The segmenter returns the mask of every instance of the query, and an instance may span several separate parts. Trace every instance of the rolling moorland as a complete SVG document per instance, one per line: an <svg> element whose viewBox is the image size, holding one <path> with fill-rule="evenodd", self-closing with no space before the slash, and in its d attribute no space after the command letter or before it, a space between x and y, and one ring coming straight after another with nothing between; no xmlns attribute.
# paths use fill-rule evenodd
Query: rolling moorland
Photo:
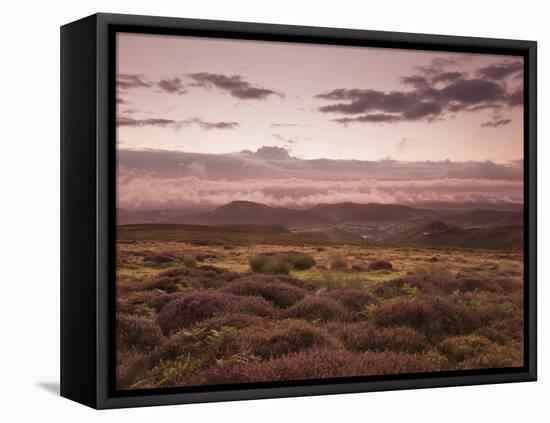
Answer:
<svg viewBox="0 0 550 423"><path fill-rule="evenodd" d="M319 205L306 209L275 208L256 203L237 201L214 209L135 212L118 210L117 251L117 388L132 389L425 372L449 370L521 366L523 361L523 211L479 206L418 208L394 205L341 203Z"/></svg>

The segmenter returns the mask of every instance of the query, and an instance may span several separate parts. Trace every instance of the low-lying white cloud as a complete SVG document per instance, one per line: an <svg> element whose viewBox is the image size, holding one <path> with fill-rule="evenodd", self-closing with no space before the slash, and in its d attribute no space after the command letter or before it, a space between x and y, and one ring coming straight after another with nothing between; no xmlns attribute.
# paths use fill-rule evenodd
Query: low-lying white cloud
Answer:
<svg viewBox="0 0 550 423"><path fill-rule="evenodd" d="M465 180L448 178L431 180L393 181L389 180L365 179L350 181L313 180L292 178L288 179L245 179L237 181L223 180L208 180L193 176L174 178L162 178L149 175L134 176L130 173L121 172L118 187L118 207L128 209L178 208L193 205L209 205L216 206L239 200L253 201L273 206L290 207L307 207L322 203L354 202L359 203L410 203L439 201L452 202L522 202L522 183L517 181L497 180Z"/></svg>

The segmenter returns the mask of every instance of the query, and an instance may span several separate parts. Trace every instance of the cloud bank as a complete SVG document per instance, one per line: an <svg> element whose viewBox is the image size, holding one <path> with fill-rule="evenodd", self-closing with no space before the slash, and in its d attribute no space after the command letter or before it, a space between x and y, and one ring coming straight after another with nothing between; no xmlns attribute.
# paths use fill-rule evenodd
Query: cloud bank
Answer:
<svg viewBox="0 0 550 423"><path fill-rule="evenodd" d="M134 209L180 208L191 205L210 205L215 206L238 200L256 201L274 206L305 207L321 203L332 203L346 201L362 203L372 202L385 203L413 203L438 201L453 202L522 202L523 182L522 161L516 161L505 165L492 162L401 162L393 160L372 161L316 160L301 160L291 156L287 151L279 147L265 146L255 152L248 151L232 154L215 155L148 150L144 151L119 150L118 189L118 208Z"/></svg>

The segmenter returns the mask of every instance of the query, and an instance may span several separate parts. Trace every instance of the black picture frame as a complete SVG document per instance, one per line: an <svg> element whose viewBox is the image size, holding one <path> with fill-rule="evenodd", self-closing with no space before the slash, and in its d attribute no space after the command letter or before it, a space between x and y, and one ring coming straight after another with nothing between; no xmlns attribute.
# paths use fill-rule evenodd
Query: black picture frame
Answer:
<svg viewBox="0 0 550 423"><path fill-rule="evenodd" d="M536 267L537 253L536 200L537 42L510 40L263 24L98 13L61 27L61 395L96 409L345 393L531 381L537 379ZM524 114L524 193L525 291L524 295L525 349L524 367L371 377L320 380L117 392L114 388L114 311L115 285L114 281L116 144L114 115L115 105L115 59L114 36L118 31L157 34L191 35L225 38L442 51L519 55L525 59Z"/></svg>

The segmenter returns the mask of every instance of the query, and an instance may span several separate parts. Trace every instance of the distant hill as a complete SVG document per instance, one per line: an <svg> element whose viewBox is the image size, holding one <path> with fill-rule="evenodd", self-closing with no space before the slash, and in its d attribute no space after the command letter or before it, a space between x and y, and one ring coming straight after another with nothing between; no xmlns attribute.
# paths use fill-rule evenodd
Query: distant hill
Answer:
<svg viewBox="0 0 550 423"><path fill-rule="evenodd" d="M117 224L120 225L136 224L157 223L190 223L199 210L133 210L117 209Z"/></svg>
<svg viewBox="0 0 550 423"><path fill-rule="evenodd" d="M238 224L242 223L251 224L262 224L281 225L287 227L297 227L315 225L323 225L329 223L329 220L308 210L301 210L275 207L271 207L263 204L246 201L234 201L211 211L199 214L194 217L196 223L207 224Z"/></svg>
<svg viewBox="0 0 550 423"><path fill-rule="evenodd" d="M411 207L391 204L381 204L375 203L361 204L350 202L344 202L333 204L320 204L308 209L313 212L330 220L337 223L355 221L396 221L423 217L434 213L430 210L422 209L416 209Z"/></svg>
<svg viewBox="0 0 550 423"><path fill-rule="evenodd" d="M421 208L433 210L444 211L476 210L488 210L511 211L523 211L524 207L523 203L499 202L456 202L444 202L442 201L438 202L426 202L403 204L415 208Z"/></svg>
<svg viewBox="0 0 550 423"><path fill-rule="evenodd" d="M510 226L492 227L462 228L454 227L440 221L435 221L425 225L421 225L381 240L383 244L398 246L422 246L482 249L523 249L523 226L518 225Z"/></svg>
<svg viewBox="0 0 550 423"><path fill-rule="evenodd" d="M388 224L410 227L437 220L462 228L508 226L523 225L523 211L480 209L433 210L400 205L371 203L365 204L346 202L331 204L319 204L307 209L296 209L281 207L273 207L259 203L247 201L234 201L216 208L205 206L190 206L185 209L149 210L117 210L117 224L198 224L213 225L236 224L254 224L277 225L299 230L310 229L320 232L333 231L322 236L341 239L355 235L334 232L334 226L352 223L357 227L353 232L360 234L378 229L383 237L388 229ZM349 226L341 228L349 232Z"/></svg>
<svg viewBox="0 0 550 423"><path fill-rule="evenodd" d="M184 241L195 245L208 246L226 246L230 248L234 245L248 245L253 246L263 243L281 245L294 245L298 244L317 245L321 244L326 245L339 244L340 241L329 238L319 238L314 235L310 236L306 233L294 233L281 226L255 224L211 225L169 224L138 224L134 225L117 225L117 238L118 242L132 241L130 242L151 240L160 241L172 241L179 242Z"/></svg>
<svg viewBox="0 0 550 423"><path fill-rule="evenodd" d="M297 235L301 235L305 236L309 238L316 238L322 240L330 240L342 242L359 242L364 240L360 235L335 227L327 227L329 228L315 229L296 232Z"/></svg>
<svg viewBox="0 0 550 423"><path fill-rule="evenodd" d="M443 221L452 225L464 227L473 226L500 226L519 225L523 224L523 220L524 216L522 211L507 211L480 209L476 209L474 210L461 211L444 213L438 215L438 219Z"/></svg>

